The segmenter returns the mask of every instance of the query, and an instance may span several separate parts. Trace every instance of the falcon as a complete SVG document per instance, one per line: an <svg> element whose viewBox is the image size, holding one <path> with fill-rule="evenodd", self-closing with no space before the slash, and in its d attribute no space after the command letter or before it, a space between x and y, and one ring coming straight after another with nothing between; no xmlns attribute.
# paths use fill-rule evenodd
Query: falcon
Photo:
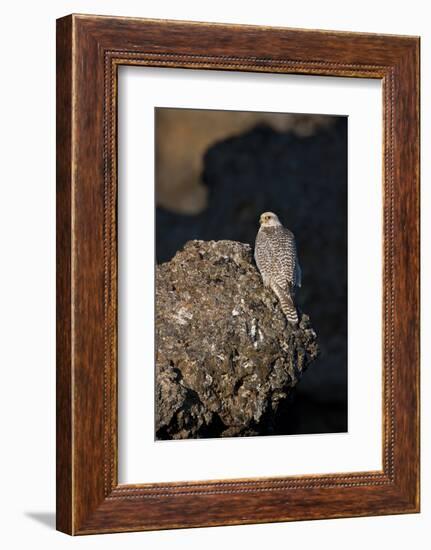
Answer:
<svg viewBox="0 0 431 550"><path fill-rule="evenodd" d="M257 266L263 280L264 285L272 290L279 300L283 312L289 322L293 324L298 324L298 313L294 303L294 299L296 288L301 286L301 271L298 259L294 234L290 230L284 227L275 213L271 212L265 212L260 217L260 227L256 238L254 255Z"/></svg>

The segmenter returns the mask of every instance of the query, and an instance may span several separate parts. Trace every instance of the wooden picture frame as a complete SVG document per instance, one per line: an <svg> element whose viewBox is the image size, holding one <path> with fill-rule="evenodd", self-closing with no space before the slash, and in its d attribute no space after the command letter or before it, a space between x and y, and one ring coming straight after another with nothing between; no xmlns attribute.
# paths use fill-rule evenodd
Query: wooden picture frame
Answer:
<svg viewBox="0 0 431 550"><path fill-rule="evenodd" d="M107 17L72 15L57 20L57 529L69 534L82 534L405 513L419 512L419 38L413 37ZM379 471L253 479L135 485L118 485L117 468L117 307L116 174L117 126L116 113L117 67L123 65L171 67L381 79L383 86L384 167L383 180L384 207L383 324L383 469Z"/></svg>

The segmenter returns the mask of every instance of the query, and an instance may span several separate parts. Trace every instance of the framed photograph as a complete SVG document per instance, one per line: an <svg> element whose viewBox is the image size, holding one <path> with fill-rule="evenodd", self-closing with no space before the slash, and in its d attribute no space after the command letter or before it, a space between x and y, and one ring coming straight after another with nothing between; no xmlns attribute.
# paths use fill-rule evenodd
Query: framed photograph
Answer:
<svg viewBox="0 0 431 550"><path fill-rule="evenodd" d="M72 535L99 533L419 512L419 37L76 15L57 20L57 529Z"/></svg>

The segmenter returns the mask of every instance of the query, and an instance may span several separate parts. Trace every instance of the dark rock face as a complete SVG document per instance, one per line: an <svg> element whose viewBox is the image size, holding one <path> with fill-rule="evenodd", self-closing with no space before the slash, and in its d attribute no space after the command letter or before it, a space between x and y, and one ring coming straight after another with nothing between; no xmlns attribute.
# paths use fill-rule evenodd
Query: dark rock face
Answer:
<svg viewBox="0 0 431 550"><path fill-rule="evenodd" d="M156 434L158 439L173 439L248 435L277 433L273 425L279 405L284 402L310 363L318 354L316 335L310 324L307 316L303 314L298 328L288 324L275 297L270 290L263 287L261 278L253 262L251 246L232 241L190 241L170 262L157 266L156 283L156 342L157 346L156 369Z"/></svg>

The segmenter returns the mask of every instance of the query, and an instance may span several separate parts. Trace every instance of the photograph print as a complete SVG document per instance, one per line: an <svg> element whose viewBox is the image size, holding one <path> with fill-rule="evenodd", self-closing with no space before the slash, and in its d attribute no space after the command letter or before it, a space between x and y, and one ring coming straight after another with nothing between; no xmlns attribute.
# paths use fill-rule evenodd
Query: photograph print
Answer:
<svg viewBox="0 0 431 550"><path fill-rule="evenodd" d="M279 436L346 432L348 403L347 384L347 116L312 114L166 108L155 108L155 144L156 271L155 292L155 440L168 440L249 436Z"/></svg>

